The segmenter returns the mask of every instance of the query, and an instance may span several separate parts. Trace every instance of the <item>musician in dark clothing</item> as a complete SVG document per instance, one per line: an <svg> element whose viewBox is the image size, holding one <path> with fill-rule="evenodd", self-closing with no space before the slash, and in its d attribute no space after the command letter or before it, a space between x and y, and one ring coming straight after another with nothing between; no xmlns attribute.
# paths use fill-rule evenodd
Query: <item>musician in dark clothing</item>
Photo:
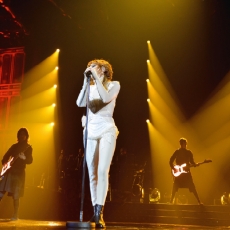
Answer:
<svg viewBox="0 0 230 230"><path fill-rule="evenodd" d="M24 194L25 176L25 172L26 164L31 164L33 160L32 153L32 147L28 144L29 134L27 128L20 128L17 134L17 138L18 142L12 145L3 157L2 161L3 169L6 164L11 160L11 166L0 179L0 202L6 192L8 196L12 196L13 200L14 209L14 213L11 220L17 220L18 218L19 200Z"/></svg>
<svg viewBox="0 0 230 230"><path fill-rule="evenodd" d="M181 147L174 152L170 159L169 163L171 168L174 169L174 161L175 161L177 166L178 165L186 164L187 167L186 170L187 173L181 173L178 177L174 177L174 181L172 191L170 202L171 203L173 203L175 195L179 188L188 188L190 192L192 192L196 198L199 204L202 204L200 200L193 181L191 173L189 169L190 164L191 165L196 166L200 165L194 162L193 153L189 150L187 148L187 141L185 138L181 138L179 142Z"/></svg>

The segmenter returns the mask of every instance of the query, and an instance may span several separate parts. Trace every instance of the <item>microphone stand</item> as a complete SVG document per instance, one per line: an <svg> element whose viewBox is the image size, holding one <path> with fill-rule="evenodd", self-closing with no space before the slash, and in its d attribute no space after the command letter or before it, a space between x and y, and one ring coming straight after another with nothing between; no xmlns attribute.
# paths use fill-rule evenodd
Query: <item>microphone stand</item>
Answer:
<svg viewBox="0 0 230 230"><path fill-rule="evenodd" d="M83 212L85 187L85 179L86 161L87 146L88 128L88 118L89 106L88 106L90 91L90 81L91 77L87 77L87 87L86 91L87 95L86 96L86 120L84 138L84 154L83 163L82 182L81 199L80 212L80 216L79 218L80 222L75 222L69 221L66 223L66 227L73 228L95 228L95 223L91 222L83 222Z"/></svg>

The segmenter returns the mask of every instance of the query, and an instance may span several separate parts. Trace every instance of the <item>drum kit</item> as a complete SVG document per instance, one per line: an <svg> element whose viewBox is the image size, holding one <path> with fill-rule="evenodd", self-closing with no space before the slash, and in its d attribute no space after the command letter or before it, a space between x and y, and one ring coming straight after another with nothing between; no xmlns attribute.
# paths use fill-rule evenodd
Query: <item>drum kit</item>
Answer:
<svg viewBox="0 0 230 230"><path fill-rule="evenodd" d="M131 160L135 158L129 156L128 158L123 156L119 161L117 161L111 165L109 179L109 186L108 195L106 199L107 201L118 200L116 201L122 200L138 202L142 202L144 198L144 184L146 167L147 161L140 163L136 161ZM78 154L75 158L71 155L67 157L63 157L61 162L62 167L59 174L59 180L60 182L59 187L59 191L63 192L73 186L73 180L76 180L77 176L76 174L80 172L81 164L78 162L82 162L82 158L83 154ZM76 187L80 187L79 183Z"/></svg>
<svg viewBox="0 0 230 230"><path fill-rule="evenodd" d="M112 166L110 170L110 181L112 196L110 201L133 202L141 202L142 199L143 201L144 195L144 184L145 174L146 162L145 162L141 164L137 164L137 163L132 161L133 157L129 157L128 159L124 158L121 160L115 162Z"/></svg>
<svg viewBox="0 0 230 230"><path fill-rule="evenodd" d="M145 173L144 169L140 169L142 170L135 171L133 178L132 189L132 195L136 197L137 196L141 196L145 194L143 194L144 192L143 186L144 180L144 173Z"/></svg>

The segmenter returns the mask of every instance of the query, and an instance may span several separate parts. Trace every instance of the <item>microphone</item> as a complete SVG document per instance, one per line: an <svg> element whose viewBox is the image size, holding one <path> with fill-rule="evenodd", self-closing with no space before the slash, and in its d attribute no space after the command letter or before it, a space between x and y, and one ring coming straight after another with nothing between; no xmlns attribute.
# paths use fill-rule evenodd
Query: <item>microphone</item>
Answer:
<svg viewBox="0 0 230 230"><path fill-rule="evenodd" d="M86 73L85 71L85 75L88 77L86 78L90 78L92 74L92 72L91 71L87 71Z"/></svg>

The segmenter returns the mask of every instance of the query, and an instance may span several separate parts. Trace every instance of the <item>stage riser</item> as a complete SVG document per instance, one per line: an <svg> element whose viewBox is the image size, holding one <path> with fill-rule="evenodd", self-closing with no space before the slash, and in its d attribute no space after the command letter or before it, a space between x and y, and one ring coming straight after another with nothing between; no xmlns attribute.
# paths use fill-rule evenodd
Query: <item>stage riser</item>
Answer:
<svg viewBox="0 0 230 230"><path fill-rule="evenodd" d="M124 218L126 217L120 217L113 218L115 217L110 218L107 214L105 217L106 222L118 222L137 223L148 223L169 224L173 224L194 225L213 226L229 226L230 224L230 220L212 219L202 219L186 218L182 218L164 217L147 217L143 218L137 217L130 217Z"/></svg>
<svg viewBox="0 0 230 230"><path fill-rule="evenodd" d="M117 222L140 223L152 223L193 225L216 226L230 226L230 206L212 205L203 206L195 205L182 205L158 204L137 203L107 202L105 203L104 218L106 222ZM74 197L70 196L70 193L60 193L43 189L31 188L26 191L25 197L21 201L19 216L22 219L65 221L75 220L79 221L80 207L80 197ZM0 205L0 218L10 218L13 211L12 199L8 197L4 197L4 198ZM88 221L94 213L90 199L86 198L84 202L84 221Z"/></svg>
<svg viewBox="0 0 230 230"><path fill-rule="evenodd" d="M154 210L148 211L150 210L146 210L142 212L144 213L140 213L140 215L145 216L147 215L152 216L170 216L184 218L211 218L226 219L230 218L230 216L228 212L200 212L194 211L196 212L188 211L181 211L163 210Z"/></svg>
<svg viewBox="0 0 230 230"><path fill-rule="evenodd" d="M107 203L106 206L105 217L107 221L128 222L156 223L173 224L197 225L218 226L223 226L230 225L230 207L222 206L213 207L208 206L190 205L179 205L157 204L131 204L133 203L117 204Z"/></svg>

